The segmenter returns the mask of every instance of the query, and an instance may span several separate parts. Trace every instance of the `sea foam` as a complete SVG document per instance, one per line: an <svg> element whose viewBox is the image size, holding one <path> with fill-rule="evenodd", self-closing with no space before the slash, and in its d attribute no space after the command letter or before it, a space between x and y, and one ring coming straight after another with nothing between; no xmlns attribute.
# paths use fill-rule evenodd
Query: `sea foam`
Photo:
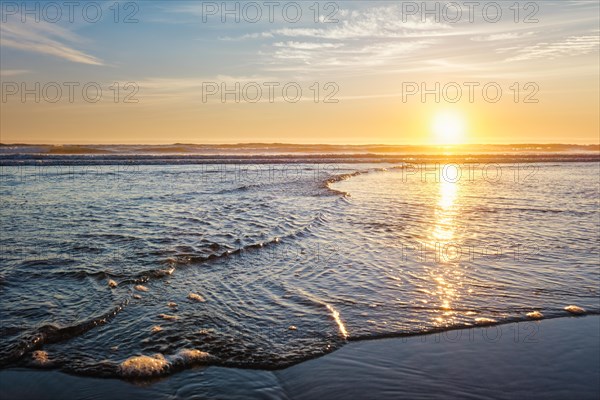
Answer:
<svg viewBox="0 0 600 400"><path fill-rule="evenodd" d="M180 318L177 316L170 315L164 314L159 314L158 317L165 320L170 320L175 321L173 320L177 320Z"/></svg>
<svg viewBox="0 0 600 400"><path fill-rule="evenodd" d="M577 315L581 315L586 313L586 310L578 306L574 305L569 305L564 308L564 310L570 313Z"/></svg>
<svg viewBox="0 0 600 400"><path fill-rule="evenodd" d="M476 324L483 325L493 324L497 322L495 319L483 317L481 317L475 319Z"/></svg>
<svg viewBox="0 0 600 400"><path fill-rule="evenodd" d="M189 364L204 360L210 357L209 353L200 350L194 349L183 349L174 356L172 360L173 363L179 362L183 362L185 364Z"/></svg>
<svg viewBox="0 0 600 400"><path fill-rule="evenodd" d="M129 377L148 377L162 374L168 371L169 363L162 354L156 354L152 356L134 356L122 362L119 367L119 370L122 376Z"/></svg>
<svg viewBox="0 0 600 400"><path fill-rule="evenodd" d="M198 302L205 302L206 300L200 295L193 293L189 293L188 295L188 299Z"/></svg>
<svg viewBox="0 0 600 400"><path fill-rule="evenodd" d="M41 350L37 350L32 353L32 355L33 363L39 366L47 365L49 362L48 352Z"/></svg>
<svg viewBox="0 0 600 400"><path fill-rule="evenodd" d="M528 313L527 312L526 316L531 319L540 319L544 318L543 314L541 312L537 311L533 311Z"/></svg>
<svg viewBox="0 0 600 400"><path fill-rule="evenodd" d="M163 375L175 368L176 369L199 363L207 360L211 358L210 353L195 349L182 349L174 355L166 357L159 353L152 356L133 356L122 362L119 366L119 371L122 377L137 378L146 378L156 376Z"/></svg>

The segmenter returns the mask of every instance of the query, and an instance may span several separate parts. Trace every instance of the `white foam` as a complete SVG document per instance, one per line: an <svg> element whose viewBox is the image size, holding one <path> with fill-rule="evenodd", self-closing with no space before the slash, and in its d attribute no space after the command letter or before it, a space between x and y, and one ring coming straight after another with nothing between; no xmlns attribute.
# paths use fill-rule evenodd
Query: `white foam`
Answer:
<svg viewBox="0 0 600 400"><path fill-rule="evenodd" d="M201 295L193 293L189 293L187 297L188 297L188 299L198 302L204 302L206 301Z"/></svg>
<svg viewBox="0 0 600 400"><path fill-rule="evenodd" d="M498 322L494 319L482 317L481 317L480 318L476 318L475 321L478 324L484 325L487 324L492 324Z"/></svg>
<svg viewBox="0 0 600 400"><path fill-rule="evenodd" d="M164 314L159 314L158 317L163 319L166 320L177 320L180 318L177 316L170 315Z"/></svg>
<svg viewBox="0 0 600 400"><path fill-rule="evenodd" d="M41 350L37 350L32 353L32 358L34 363L38 365L44 365L48 364L49 360L48 353L45 351Z"/></svg>
<svg viewBox="0 0 600 400"><path fill-rule="evenodd" d="M137 356L131 357L121 363L119 369L123 376L134 377L146 377L163 374L169 368L169 364L162 354L156 354L152 356Z"/></svg>
<svg viewBox="0 0 600 400"><path fill-rule="evenodd" d="M184 362L185 363L192 363L204 360L210 357L209 353L200 350L194 349L184 349L176 353L175 358Z"/></svg>
<svg viewBox="0 0 600 400"><path fill-rule="evenodd" d="M131 357L124 361L119 366L119 371L122 376L134 378L150 377L164 374L174 367L196 364L211 358L210 353L195 349L182 349L174 355L167 358L161 354L156 354L152 356L137 356Z"/></svg>
<svg viewBox="0 0 600 400"><path fill-rule="evenodd" d="M537 311L533 311L528 313L527 312L526 316L531 319L540 319L544 318L544 316L541 312Z"/></svg>
<svg viewBox="0 0 600 400"><path fill-rule="evenodd" d="M586 310L581 307L574 305L569 305L564 308L564 310L570 313L578 315L581 315L586 313Z"/></svg>

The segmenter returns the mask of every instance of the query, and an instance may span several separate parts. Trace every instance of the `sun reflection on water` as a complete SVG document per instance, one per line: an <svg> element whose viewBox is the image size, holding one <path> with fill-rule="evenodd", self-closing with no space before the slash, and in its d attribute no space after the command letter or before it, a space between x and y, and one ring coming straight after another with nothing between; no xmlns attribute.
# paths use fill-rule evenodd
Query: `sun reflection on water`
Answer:
<svg viewBox="0 0 600 400"><path fill-rule="evenodd" d="M437 204L438 208L435 215L435 223L433 233L434 242L441 242L446 243L452 240L454 236L455 224L455 213L454 204L458 195L458 183L443 181L439 185L439 199Z"/></svg>
<svg viewBox="0 0 600 400"><path fill-rule="evenodd" d="M436 255L436 267L429 271L436 287L434 292L435 300L439 310L434 318L435 322L440 326L445 326L453 323L456 319L455 303L460 299L460 289L462 285L463 272L458 262L453 259L449 260L444 257L445 246L452 245L456 239L456 231L458 215L458 208L456 202L459 195L459 184L442 180L439 184L438 197L430 243Z"/></svg>

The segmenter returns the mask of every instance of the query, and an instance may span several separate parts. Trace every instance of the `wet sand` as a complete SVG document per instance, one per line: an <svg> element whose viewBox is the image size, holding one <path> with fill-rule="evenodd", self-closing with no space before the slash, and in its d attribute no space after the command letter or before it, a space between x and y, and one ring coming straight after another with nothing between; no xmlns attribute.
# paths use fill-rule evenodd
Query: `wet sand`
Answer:
<svg viewBox="0 0 600 400"><path fill-rule="evenodd" d="M161 399L206 398L239 399L252 398L275 399L333 399L340 398L391 399L429 399L433 398L498 399L524 398L533 399L596 399L600 397L600 316L562 318L485 327L420 336L352 342L334 353L278 371L245 370L214 367L195 368L151 383L135 384L120 380L79 377L52 371L13 369L0 371L0 399Z"/></svg>

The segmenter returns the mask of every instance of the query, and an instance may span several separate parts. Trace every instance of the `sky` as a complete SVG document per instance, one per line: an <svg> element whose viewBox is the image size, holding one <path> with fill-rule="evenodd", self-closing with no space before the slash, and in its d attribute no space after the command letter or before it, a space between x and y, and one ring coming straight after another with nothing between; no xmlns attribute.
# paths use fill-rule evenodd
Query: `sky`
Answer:
<svg viewBox="0 0 600 400"><path fill-rule="evenodd" d="M353 144L550 143L599 144L600 72L599 62L600 10L598 1L514 1L428 2L424 10L421 2L385 1L229 2L225 11L222 2L182 1L137 1L79 2L73 9L62 2L1 2L0 77L2 84L0 139L2 143L94 144L233 143L260 142Z"/></svg>

